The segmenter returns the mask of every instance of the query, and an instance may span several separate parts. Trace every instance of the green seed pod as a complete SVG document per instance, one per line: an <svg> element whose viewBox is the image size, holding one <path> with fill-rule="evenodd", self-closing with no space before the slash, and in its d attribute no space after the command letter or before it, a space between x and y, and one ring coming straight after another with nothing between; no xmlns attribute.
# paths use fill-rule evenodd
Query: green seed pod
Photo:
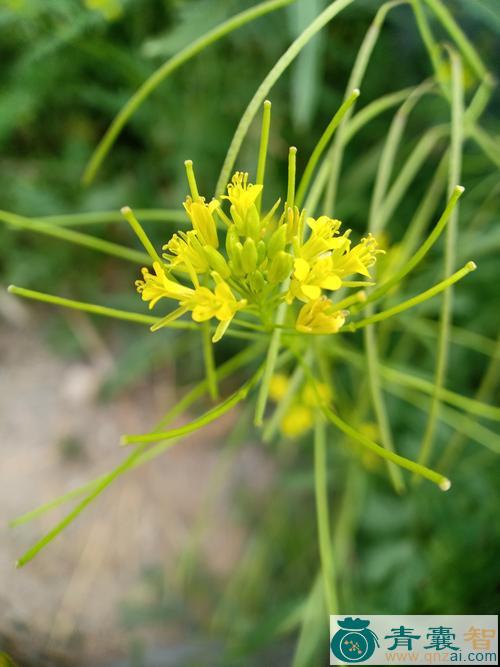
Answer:
<svg viewBox="0 0 500 667"><path fill-rule="evenodd" d="M266 283L263 274L258 270L248 275L248 282L252 291L257 294L261 293L265 287Z"/></svg>
<svg viewBox="0 0 500 667"><path fill-rule="evenodd" d="M290 275L293 265L293 259L291 255L283 251L278 251L271 263L268 273L268 278L271 283L278 283L283 281Z"/></svg>
<svg viewBox="0 0 500 667"><path fill-rule="evenodd" d="M252 238L247 238L244 243L242 250L241 256L242 266L246 273L251 273L256 269L257 263L257 250L255 242Z"/></svg>
<svg viewBox="0 0 500 667"><path fill-rule="evenodd" d="M204 252L209 262L211 268L218 272L223 279L227 279L231 273L230 269L223 255L219 251L214 248L210 246L204 246Z"/></svg>
<svg viewBox="0 0 500 667"><path fill-rule="evenodd" d="M276 254L280 251L283 251L285 247L287 239L287 226L285 223L284 225L280 225L272 235L267 245L267 253L269 258L273 259Z"/></svg>

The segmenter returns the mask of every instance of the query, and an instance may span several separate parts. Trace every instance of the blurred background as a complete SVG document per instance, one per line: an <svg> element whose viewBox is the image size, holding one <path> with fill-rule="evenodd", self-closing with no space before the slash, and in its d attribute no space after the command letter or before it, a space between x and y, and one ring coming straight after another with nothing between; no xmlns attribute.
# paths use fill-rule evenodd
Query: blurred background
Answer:
<svg viewBox="0 0 500 667"><path fill-rule="evenodd" d="M3 530L9 520L105 472L121 461L120 433L144 432L199 379L203 370L199 337L173 331L153 335L145 328L15 299L4 291L9 283L68 297L137 311L142 308L133 287L139 266L82 247L1 224L0 229L0 499L3 547L0 553L0 647L22 666L90 665L94 666L291 665L305 603L314 593L318 561L309 436L262 445L250 426L251 409L230 414L159 458L119 480L25 569L14 570L15 559L63 515L58 509L23 527ZM182 161L193 159L201 192L211 193L239 118L259 83L296 35L326 6L325 0L300 0L230 34L174 73L132 117L90 188L80 184L85 164L114 115L153 70L204 31L254 3L238 0L1 0L0 5L0 209L30 217L119 210L121 206L179 209L187 191ZM453 490L443 495L425 483L396 498L380 465L343 446L333 457L331 504L339 557L349 564L339 572L341 611L360 613L492 613L500 607L498 458L466 435L452 452ZM481 268L456 290L454 321L461 343L451 347L449 387L471 397L489 372L482 401L497 400L498 262L498 166L469 141L464 154L463 184L467 188L460 214L459 261L474 259ZM357 0L312 42L272 90L273 114L266 197L269 205L285 186L288 145L298 145L300 169L341 101L356 53L380 1ZM431 67L408 6L389 13L364 81L359 109L379 96L417 84L431 75ZM377 162L394 110L389 110L368 124L348 147L336 214L359 234L364 232ZM495 76L500 62L500 10L497 0L450 0L446 3ZM387 244L397 244L440 159L444 144L438 144L388 223ZM425 412L388 395L395 437L404 455L415 456L425 424ZM408 158L425 128L447 121L447 108L437 96L428 96L414 109L400 160ZM406 351L413 365L432 373L437 303L423 311L419 338ZM78 229L115 242L138 247L127 225L103 219ZM240 169L255 170L259 125L254 123L236 165ZM437 279L442 249L440 244L411 287L414 294ZM500 132L497 91L484 114L483 125L494 138ZM161 220L144 224L158 246L175 231L175 224ZM326 654L313 624L309 637L312 666ZM229 339L217 347L217 362L223 362L243 346ZM439 423L437 460L454 436L451 427ZM349 399L351 377L346 370L346 394Z"/></svg>

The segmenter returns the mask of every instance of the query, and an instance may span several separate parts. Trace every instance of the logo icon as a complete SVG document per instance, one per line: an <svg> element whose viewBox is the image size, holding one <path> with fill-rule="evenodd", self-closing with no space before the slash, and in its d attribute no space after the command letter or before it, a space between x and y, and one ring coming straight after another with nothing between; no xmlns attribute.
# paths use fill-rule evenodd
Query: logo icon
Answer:
<svg viewBox="0 0 500 667"><path fill-rule="evenodd" d="M336 622L340 628L333 636L330 644L332 652L336 658L343 662L350 663L359 663L368 659L373 655L375 648L379 646L377 635L369 628L370 621L358 618L347 617Z"/></svg>

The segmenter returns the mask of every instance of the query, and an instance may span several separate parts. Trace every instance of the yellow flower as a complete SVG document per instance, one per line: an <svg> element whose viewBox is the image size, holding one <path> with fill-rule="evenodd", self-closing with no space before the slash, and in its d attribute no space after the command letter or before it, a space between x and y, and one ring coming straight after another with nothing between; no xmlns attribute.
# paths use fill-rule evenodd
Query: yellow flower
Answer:
<svg viewBox="0 0 500 667"><path fill-rule="evenodd" d="M261 214L257 203L264 186L249 183L247 172L236 172L227 187L227 195L221 197L230 201L230 215L226 214L217 199L207 203L199 194L191 162L187 161L186 166L191 195L186 198L184 206L192 224L192 230L176 232L163 247L165 263L154 261L153 271L142 269L142 279L136 282L137 289L151 309L163 297L177 300L177 307L154 324L152 330L158 330L190 311L194 321L201 322L216 319L218 323L213 341L220 340L238 310L244 309L251 317L257 317L267 327L274 318L273 311L283 299L290 305L297 301L302 302L295 325L298 332L324 334L338 332L345 322L348 312L340 309L325 297L325 293L372 283L349 280L348 276L354 273L369 277L369 271L380 251L375 240L369 233L358 245L351 245L350 230L340 233L341 221L325 216L306 218L305 211L293 206L286 206L280 215L276 213L280 199L265 216ZM151 256L156 259L156 251L136 220L132 218L131 223ZM224 246L220 248L215 214L228 226ZM187 279L186 285L180 284L173 276L176 271L181 271L183 280Z"/></svg>
<svg viewBox="0 0 500 667"><path fill-rule="evenodd" d="M291 438L296 438L301 436L311 428L314 422L314 413L309 407L299 404L294 404L286 413L283 418L280 425L281 430L284 435Z"/></svg>
<svg viewBox="0 0 500 667"><path fill-rule="evenodd" d="M192 197L187 197L184 203L184 207L190 219L197 236L201 243L217 248L218 246L218 238L216 224L213 217L213 213L220 205L217 200L213 200L207 205L203 197L193 202Z"/></svg>
<svg viewBox="0 0 500 667"><path fill-rule="evenodd" d="M217 342L222 337L234 316L236 312L246 305L246 300L237 301L227 283L215 272L211 273L216 285L214 292L208 288L203 286L199 286L184 298L180 300L181 307L192 311L192 318L194 321L201 322L208 320L214 317L220 322L213 337L213 342Z"/></svg>
<svg viewBox="0 0 500 667"><path fill-rule="evenodd" d="M379 248L376 240L370 233L368 236L361 239L361 242L352 248L348 246L346 254L341 251L334 251L332 255L335 271L339 273L343 277L354 273L358 273L367 277L371 277L368 270L376 261L376 255L385 252Z"/></svg>
<svg viewBox="0 0 500 667"><path fill-rule="evenodd" d="M285 395L287 391L289 383L289 378L285 374L277 373L272 376L270 383L269 390L269 395L272 400L276 402L282 399Z"/></svg>
<svg viewBox="0 0 500 667"><path fill-rule="evenodd" d="M311 231L309 238L301 245L296 247L295 252L296 256L310 262L314 260L324 253L332 250L341 248L345 245L346 241L345 235L341 237L337 236L341 224L340 220L332 219L326 216L321 216L316 220L313 218L308 218L306 222Z"/></svg>
<svg viewBox="0 0 500 667"><path fill-rule="evenodd" d="M300 310L296 323L296 329L300 332L322 334L337 333L344 323L347 315L347 311L336 310L333 304L325 297L321 297L306 304Z"/></svg>
<svg viewBox="0 0 500 667"><path fill-rule="evenodd" d="M326 405L328 405L332 398L332 393L329 385L321 382L316 382L314 388L309 381L303 388L302 397L304 404L310 407L317 407L319 403Z"/></svg>
<svg viewBox="0 0 500 667"><path fill-rule="evenodd" d="M291 303L295 297L305 302L317 299L321 296L321 290L324 289L333 291L339 289L342 284L340 277L333 272L333 264L330 256L326 256L318 259L311 263L302 258L295 259L294 264L294 269L289 291L287 295L287 302Z"/></svg>
<svg viewBox="0 0 500 667"><path fill-rule="evenodd" d="M229 200L237 213L244 219L250 208L254 206L257 199L264 186L248 183L248 173L244 172L236 172L227 187L228 194L221 197Z"/></svg>
<svg viewBox="0 0 500 667"><path fill-rule="evenodd" d="M159 262L153 262L153 268L155 273L151 274L147 268L142 269L143 280L137 280L135 284L138 292L140 293L144 301L149 301L149 307L151 310L159 300L164 297L178 300L188 298L194 291L190 288L184 286L168 278L163 268Z"/></svg>
<svg viewBox="0 0 500 667"><path fill-rule="evenodd" d="M168 260L173 268L179 267L184 268L188 271L192 269L198 274L206 273L210 267L202 245L199 239L196 231L192 230L186 233L181 231L173 235L169 242L162 248L172 254L164 254L163 257Z"/></svg>

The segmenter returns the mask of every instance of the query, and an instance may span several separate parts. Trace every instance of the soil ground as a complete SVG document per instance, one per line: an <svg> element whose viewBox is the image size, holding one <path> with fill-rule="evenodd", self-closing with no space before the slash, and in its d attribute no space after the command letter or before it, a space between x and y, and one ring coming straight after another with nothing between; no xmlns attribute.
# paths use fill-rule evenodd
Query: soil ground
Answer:
<svg viewBox="0 0 500 667"><path fill-rule="evenodd" d="M5 528L7 521L110 470L124 458L118 444L121 432L145 432L175 399L170 382L148 379L147 391L140 386L103 405L95 400L96 389L102 380L103 364L64 360L52 354L40 340L32 320L29 327L0 321L0 517L2 521L2 547L0 551L0 637L29 657L39 667L47 655L69 656L68 664L100 666L124 659L130 652L131 638L120 622L119 610L125 601L145 597L143 573L151 565L171 573L190 540L200 509L204 507L225 438L235 418L234 413L206 428L197 438L192 438L164 453L160 458L118 480L45 550L22 569L14 569L14 561L37 539L51 528L70 506L55 509L35 521L14 529ZM231 464L223 487L217 490L210 523L202 542L204 566L216 576L226 576L239 556L245 535L228 509L233 482L264 485L270 468L255 446L245 446ZM146 640L153 645L169 645L169 628L163 626ZM56 665L48 657L46 664Z"/></svg>

